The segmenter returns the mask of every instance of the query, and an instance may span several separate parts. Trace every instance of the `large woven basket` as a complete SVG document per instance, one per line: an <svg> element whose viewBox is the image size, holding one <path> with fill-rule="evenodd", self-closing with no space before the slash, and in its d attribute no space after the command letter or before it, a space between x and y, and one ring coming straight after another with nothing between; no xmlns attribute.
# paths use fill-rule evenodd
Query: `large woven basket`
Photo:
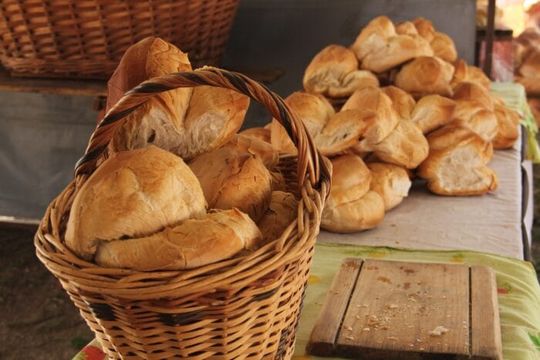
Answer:
<svg viewBox="0 0 540 360"><path fill-rule="evenodd" d="M189 53L189 57L195 66L210 65L217 65L226 44L237 6L239 0L1 0L0 5L0 58L3 65L15 75L53 77L96 78L108 78L116 67L121 57L129 46L148 36L157 36L175 45Z"/></svg>
<svg viewBox="0 0 540 360"><path fill-rule="evenodd" d="M77 164L74 181L50 204L35 237L37 256L59 280L90 327L110 359L163 359L178 358L201 359L289 359L292 353L297 323L310 266L314 243L319 230L320 217L329 188L330 175L328 162L318 154L302 123L293 116L281 98L260 84L242 75L214 68L206 68L192 72L178 73L146 81L128 93L114 106L100 123L91 138L85 155ZM121 125L127 115L155 94L180 87L191 87L207 85L233 89L261 102L285 127L298 148L298 157L283 157L280 162L291 189L300 199L297 218L279 238L267 244L253 253L188 271L163 271L143 272L106 268L79 259L64 245L63 236L73 198L79 188L107 154L106 149L114 129Z"/></svg>

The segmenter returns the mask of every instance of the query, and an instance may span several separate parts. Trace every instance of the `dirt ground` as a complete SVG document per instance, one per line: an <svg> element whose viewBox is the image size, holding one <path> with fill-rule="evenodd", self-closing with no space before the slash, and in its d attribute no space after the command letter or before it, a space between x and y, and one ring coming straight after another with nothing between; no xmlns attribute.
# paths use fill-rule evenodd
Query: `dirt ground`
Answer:
<svg viewBox="0 0 540 360"><path fill-rule="evenodd" d="M35 360L46 359L70 359L82 347L92 339L91 333L55 278L47 272L35 256L33 242L34 229L25 229L0 227L0 360L29 359ZM540 263L540 221L536 221L533 231L533 256ZM535 171L535 219L540 219L540 166ZM539 265L536 273L540 272Z"/></svg>
<svg viewBox="0 0 540 360"><path fill-rule="evenodd" d="M33 242L34 229L25 229L0 227L0 360L23 359L35 360L46 359L71 359L76 352L94 337L84 323L78 312L62 289L59 283L41 264L35 256Z"/></svg>

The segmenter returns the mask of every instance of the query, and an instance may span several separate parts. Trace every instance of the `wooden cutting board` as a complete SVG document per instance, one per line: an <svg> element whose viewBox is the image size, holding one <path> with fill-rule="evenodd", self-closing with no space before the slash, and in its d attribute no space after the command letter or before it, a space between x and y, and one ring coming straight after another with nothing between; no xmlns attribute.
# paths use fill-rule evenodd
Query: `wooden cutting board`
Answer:
<svg viewBox="0 0 540 360"><path fill-rule="evenodd" d="M345 259L331 286L324 305L311 335L307 352L320 356L336 356L360 359L502 359L502 349L495 277L491 268L476 266L401 262L353 259Z"/></svg>

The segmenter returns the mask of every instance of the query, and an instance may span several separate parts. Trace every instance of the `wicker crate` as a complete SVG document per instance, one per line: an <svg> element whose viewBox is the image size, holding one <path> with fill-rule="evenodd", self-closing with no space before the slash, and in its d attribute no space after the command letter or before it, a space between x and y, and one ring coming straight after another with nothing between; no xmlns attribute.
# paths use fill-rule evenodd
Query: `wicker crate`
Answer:
<svg viewBox="0 0 540 360"><path fill-rule="evenodd" d="M189 54L194 66L216 65L223 53L239 0L2 0L0 4L0 53L2 64L15 75L27 76L106 79L112 74L125 50L131 45L148 36L156 36L174 44Z"/></svg>

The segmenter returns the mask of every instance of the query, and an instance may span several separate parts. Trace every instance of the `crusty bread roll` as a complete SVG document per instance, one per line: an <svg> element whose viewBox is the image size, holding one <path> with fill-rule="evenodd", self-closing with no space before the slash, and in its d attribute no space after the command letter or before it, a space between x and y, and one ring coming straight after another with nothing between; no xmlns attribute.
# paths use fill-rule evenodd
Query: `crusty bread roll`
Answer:
<svg viewBox="0 0 540 360"><path fill-rule="evenodd" d="M410 119L412 113L415 106L415 100L411 95L399 88L394 86L388 86L381 89L391 100L393 107L401 119Z"/></svg>
<svg viewBox="0 0 540 360"><path fill-rule="evenodd" d="M352 154L347 154L332 159L333 170L332 175L332 187L323 211L322 218L321 227L327 230L337 232L353 232L372 228L382 221L384 214L384 201L377 193L369 190L372 176L370 171L360 157Z"/></svg>
<svg viewBox="0 0 540 360"><path fill-rule="evenodd" d="M405 21L400 23L394 28L396 29L396 33L402 35L419 35L419 34L414 24L410 21Z"/></svg>
<svg viewBox="0 0 540 360"><path fill-rule="evenodd" d="M285 129L276 119L272 119L269 127L271 135L271 144L273 148L281 154L286 154L293 155L297 154L297 150L293 142L290 138Z"/></svg>
<svg viewBox="0 0 540 360"><path fill-rule="evenodd" d="M396 76L395 85L408 92L416 98L431 94L436 94L449 97L452 93L450 82L453 76L454 68L452 65L436 57L422 56L405 65Z"/></svg>
<svg viewBox="0 0 540 360"><path fill-rule="evenodd" d="M338 112L331 117L322 131L314 137L314 141L318 149L323 155L330 156L338 154L356 144L365 133L367 128L376 121L376 117L372 112L353 109Z"/></svg>
<svg viewBox="0 0 540 360"><path fill-rule="evenodd" d="M157 94L125 118L125 123L115 131L110 144L110 148L113 152L141 148L150 143L167 150L174 148L179 145L183 119L188 107L192 92L192 88L181 88ZM126 92L140 83L153 77L164 75L175 72L191 70L191 65L187 55L174 46L158 38L150 37L142 40L127 49L115 71L108 82L107 110L111 108Z"/></svg>
<svg viewBox="0 0 540 360"><path fill-rule="evenodd" d="M271 190L271 176L268 170L260 159L250 154L240 152L234 148L223 147L201 155L194 159L189 165L193 172L199 180L209 207L216 209L229 209L236 208L248 214L254 221L258 221L265 212L270 200Z"/></svg>
<svg viewBox="0 0 540 360"><path fill-rule="evenodd" d="M516 76L515 81L520 84L523 85L528 96L540 96L540 82L538 78L536 77L532 78L528 77Z"/></svg>
<svg viewBox="0 0 540 360"><path fill-rule="evenodd" d="M367 86L378 86L378 80L374 75L367 71L362 71L358 70L358 61L353 51L345 47L338 45L329 45L319 52L312 60L306 69L304 74L303 81L304 88L307 92L321 94L333 98L347 97L359 88Z"/></svg>
<svg viewBox="0 0 540 360"><path fill-rule="evenodd" d="M456 105L454 100L438 95L428 95L421 98L416 104L412 113L411 119L421 130L425 134L444 126L452 120L454 110Z"/></svg>
<svg viewBox="0 0 540 360"><path fill-rule="evenodd" d="M292 193L280 191L272 191L270 204L263 217L258 223L259 228L265 241L271 241L276 239L281 236L285 229L296 219L298 211L298 202Z"/></svg>
<svg viewBox="0 0 540 360"><path fill-rule="evenodd" d="M487 75L483 72L483 70L478 67L470 65L468 65L467 70L467 81L476 83L480 85L489 90L491 85L491 81Z"/></svg>
<svg viewBox="0 0 540 360"><path fill-rule="evenodd" d="M440 150L431 150L428 158L419 167L417 174L428 181L427 184L429 190L439 195L458 196L480 195L496 189L498 182L497 177L493 170L486 166L489 159L482 154L490 153L491 143L485 141L473 132L469 132L469 135L463 139L458 143Z"/></svg>
<svg viewBox="0 0 540 360"><path fill-rule="evenodd" d="M426 40L420 36L416 35L397 35L387 39L386 45L370 52L364 57L361 64L361 68L377 73L382 73L406 62L417 57L424 56L433 56L433 50Z"/></svg>
<svg viewBox="0 0 540 360"><path fill-rule="evenodd" d="M449 124L431 133L427 136L428 144L429 142L430 152L435 151L444 150L450 147L455 147L475 137L480 137L468 128L455 124ZM493 146L485 146L482 153L479 154L486 164L493 158Z"/></svg>
<svg viewBox="0 0 540 360"><path fill-rule="evenodd" d="M251 138L257 139L263 141L267 143L271 143L271 131L269 128L260 127L256 127L252 128L249 128L238 133L241 135Z"/></svg>
<svg viewBox="0 0 540 360"><path fill-rule="evenodd" d="M397 34L393 23L387 16L380 16L371 20L361 31L351 46L351 48L355 53L358 60L362 60L368 53L385 46L386 40L387 39Z"/></svg>
<svg viewBox="0 0 540 360"><path fill-rule="evenodd" d="M471 100L480 103L485 109L492 110L494 109L494 105L492 96L486 88L477 83L473 82L464 82L457 84L454 88L453 98L458 101L462 100L469 101Z"/></svg>
<svg viewBox="0 0 540 360"><path fill-rule="evenodd" d="M119 268L125 268L140 271L167 270L179 270L196 268L230 258L243 250L252 250L261 238L261 234L255 223L247 215L236 209L215 211L197 219L189 219L173 227L168 227L161 231L150 235L132 239L110 241L101 244L96 254L96 261L100 266Z"/></svg>
<svg viewBox="0 0 540 360"><path fill-rule="evenodd" d="M419 35L426 39L429 43L432 41L435 35L435 29L431 21L426 19L422 17L418 17L414 19L413 18L412 22L415 26Z"/></svg>
<svg viewBox="0 0 540 360"><path fill-rule="evenodd" d="M466 62L462 59L457 59L453 64L454 68L454 72L453 77L451 81L451 87L453 88L459 84L460 83L465 81L469 81L468 78L468 66Z"/></svg>
<svg viewBox="0 0 540 360"><path fill-rule="evenodd" d="M377 226L383 221L385 212L384 211L385 206L384 201L380 195L374 191L370 191L360 199L352 199L349 201L341 203L334 203L329 196L323 211L321 219L321 228L331 232L342 233L351 233L371 229Z"/></svg>
<svg viewBox="0 0 540 360"><path fill-rule="evenodd" d="M372 175L371 190L376 192L383 198L385 206L385 212L399 205L408 194L411 187L412 183L407 172L404 168L391 164L376 162L371 163L366 164L370 170Z"/></svg>
<svg viewBox="0 0 540 360"><path fill-rule="evenodd" d="M498 127L497 134L493 140L493 147L496 149L507 149L512 147L519 136L519 132L518 127L519 127L520 117L518 113L506 107L503 103L495 103L495 114L497 119Z"/></svg>
<svg viewBox="0 0 540 360"><path fill-rule="evenodd" d="M226 144L223 146L234 149L240 153L244 153L252 155L260 159L268 169L272 169L279 163L279 153L273 148L271 144L254 137L249 137L241 134L237 134Z"/></svg>
<svg viewBox="0 0 540 360"><path fill-rule="evenodd" d="M351 110L358 110L366 112L372 112L373 120L367 122L367 127L363 135L365 141L368 145L379 143L389 135L399 122L399 117L393 107L391 99L379 88L370 87L356 91L347 101L342 108L342 111Z"/></svg>
<svg viewBox="0 0 540 360"><path fill-rule="evenodd" d="M184 159L189 160L204 152L210 151L226 143L240 129L249 104L249 98L232 90L207 86L203 86L193 89L183 88L169 91L158 94L128 116L124 123L114 134L110 146L112 152L139 148L152 144L175 153ZM137 74L135 78L147 78L191 69L187 56L174 46L160 39L148 38L134 45L126 52L117 70L109 82L109 86L122 88L128 85L133 85L133 81L129 79L132 74L144 68L143 75ZM140 51L142 46L146 51Z"/></svg>
<svg viewBox="0 0 540 360"><path fill-rule="evenodd" d="M540 51L530 51L528 55L524 59L521 65L518 70L518 74L526 78L535 78L539 77L540 71Z"/></svg>
<svg viewBox="0 0 540 360"><path fill-rule="evenodd" d="M170 226L188 218L202 216L206 211L206 202L199 182L188 166L177 156L154 146L149 146L142 149L114 153L97 168L77 193L73 201L65 235L66 245L80 257L90 260L94 255L98 246L104 242L129 237L138 237L153 233L166 226Z"/></svg>
<svg viewBox="0 0 540 360"><path fill-rule="evenodd" d="M421 130L411 120L401 120L395 129L384 139L380 142L371 146L371 149L377 157L383 161L411 169L416 168L428 155L429 150L428 143Z"/></svg>
<svg viewBox="0 0 540 360"><path fill-rule="evenodd" d="M327 123L329 118L335 114L335 110L334 109L327 99L320 95L303 92L294 92L285 99L285 102L295 114L305 125L309 133L313 136L321 132Z"/></svg>
<svg viewBox="0 0 540 360"><path fill-rule="evenodd" d="M453 40L446 34L439 32L435 32L431 41L430 44L433 50L435 56L440 58L445 61L452 63L457 60L457 51Z"/></svg>
<svg viewBox="0 0 540 360"><path fill-rule="evenodd" d="M491 142L497 134L498 128L498 123L494 112L485 108L483 104L475 100L456 100L456 105L451 123L468 128L480 136L485 140Z"/></svg>

